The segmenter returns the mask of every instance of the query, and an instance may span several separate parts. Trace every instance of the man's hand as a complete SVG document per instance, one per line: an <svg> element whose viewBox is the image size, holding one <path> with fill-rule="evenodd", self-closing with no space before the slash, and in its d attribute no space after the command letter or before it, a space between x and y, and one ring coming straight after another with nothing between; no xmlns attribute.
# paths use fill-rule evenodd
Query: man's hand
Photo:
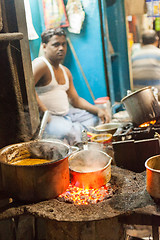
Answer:
<svg viewBox="0 0 160 240"><path fill-rule="evenodd" d="M111 118L107 110L103 109L100 109L100 107L97 114L100 119L101 119L102 123L106 123L110 122Z"/></svg>

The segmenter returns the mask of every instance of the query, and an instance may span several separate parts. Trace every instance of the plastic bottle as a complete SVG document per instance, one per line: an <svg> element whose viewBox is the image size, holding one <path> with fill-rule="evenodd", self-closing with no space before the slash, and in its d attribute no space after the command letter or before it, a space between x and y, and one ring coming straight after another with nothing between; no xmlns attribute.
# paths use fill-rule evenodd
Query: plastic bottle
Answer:
<svg viewBox="0 0 160 240"><path fill-rule="evenodd" d="M96 106L100 108L105 109L107 110L110 116L110 119L112 115L111 104L110 99L108 96L106 97L97 98L94 102Z"/></svg>

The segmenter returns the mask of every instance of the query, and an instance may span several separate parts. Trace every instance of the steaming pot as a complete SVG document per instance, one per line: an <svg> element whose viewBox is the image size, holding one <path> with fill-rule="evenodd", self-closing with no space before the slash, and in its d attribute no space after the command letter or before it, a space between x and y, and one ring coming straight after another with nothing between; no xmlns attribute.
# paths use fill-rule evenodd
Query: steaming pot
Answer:
<svg viewBox="0 0 160 240"><path fill-rule="evenodd" d="M111 162L112 158L107 154L104 152L97 150L82 150L78 152L73 154L69 157L70 181L71 180L72 185L74 185L81 188L87 188L91 189L94 188L98 188L104 185L108 182L110 181L111 175Z"/></svg>
<svg viewBox="0 0 160 240"><path fill-rule="evenodd" d="M122 99L121 101L124 105L134 125L138 126L143 123L158 119L160 116L160 107L157 100L156 99L151 88L152 87L145 87L130 94Z"/></svg>
<svg viewBox="0 0 160 240"><path fill-rule="evenodd" d="M59 141L47 140L37 140L33 141L15 144L5 147L0 150L0 163L2 179L2 187L4 191L8 193L9 197L15 198L15 199L23 201L38 201L51 199L56 197L62 193L66 190L69 184L69 169L68 158L70 154L70 147L67 145ZM32 165L16 165L11 164L12 161L16 161L19 159L24 159L27 158L35 158L50 159L47 163Z"/></svg>

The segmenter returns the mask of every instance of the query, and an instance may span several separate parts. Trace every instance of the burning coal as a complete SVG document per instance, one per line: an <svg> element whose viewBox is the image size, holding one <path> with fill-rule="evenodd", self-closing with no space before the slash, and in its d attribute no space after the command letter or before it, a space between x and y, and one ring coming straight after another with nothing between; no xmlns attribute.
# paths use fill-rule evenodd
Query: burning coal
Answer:
<svg viewBox="0 0 160 240"><path fill-rule="evenodd" d="M61 201L68 203L72 203L76 205L82 205L95 204L99 202L102 202L103 200L111 198L114 194L116 190L116 186L113 187L112 188L110 183L106 184L106 185L96 189L85 189L70 185L69 186L67 190L57 198L60 202Z"/></svg>

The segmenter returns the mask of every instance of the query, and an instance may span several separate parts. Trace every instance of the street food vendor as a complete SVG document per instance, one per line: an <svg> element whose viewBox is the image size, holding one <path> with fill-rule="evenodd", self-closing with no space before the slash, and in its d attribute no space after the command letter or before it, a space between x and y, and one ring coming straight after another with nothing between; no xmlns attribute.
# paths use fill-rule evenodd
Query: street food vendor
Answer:
<svg viewBox="0 0 160 240"><path fill-rule="evenodd" d="M61 28L57 28L55 29L49 29L44 31L41 35L42 43L43 47L44 55L35 59L32 64L34 79L35 79L36 95L39 108L41 112L45 112L47 109L50 113L50 119L46 127L45 131L48 137L56 138L67 141L71 145L77 142L81 141L81 134L83 129L89 130L89 126L95 126L101 121L105 123L110 121L109 114L105 109L101 109L91 104L87 101L79 96L78 95L73 83L72 75L69 69L62 65L61 63L64 59L67 49L67 43L65 31Z"/></svg>

